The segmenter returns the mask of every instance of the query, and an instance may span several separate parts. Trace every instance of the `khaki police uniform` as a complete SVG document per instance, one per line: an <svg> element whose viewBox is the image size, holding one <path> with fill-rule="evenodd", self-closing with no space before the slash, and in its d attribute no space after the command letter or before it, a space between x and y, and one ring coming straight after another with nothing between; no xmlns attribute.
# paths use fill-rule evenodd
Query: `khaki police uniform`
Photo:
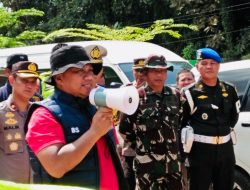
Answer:
<svg viewBox="0 0 250 190"><path fill-rule="evenodd" d="M30 176L31 171L29 161L29 157L25 140L23 126L24 128L24 123L27 113L28 112L19 112L14 103L11 94L6 101L1 102L0 107L0 180L6 180L23 183L30 183Z"/></svg>

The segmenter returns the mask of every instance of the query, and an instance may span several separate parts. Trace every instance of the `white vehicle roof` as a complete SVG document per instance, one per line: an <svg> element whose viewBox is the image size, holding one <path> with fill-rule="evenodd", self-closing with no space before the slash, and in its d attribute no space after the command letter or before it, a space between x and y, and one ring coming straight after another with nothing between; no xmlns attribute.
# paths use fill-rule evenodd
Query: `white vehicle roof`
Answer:
<svg viewBox="0 0 250 190"><path fill-rule="evenodd" d="M72 45L80 45L84 47L88 45L94 45L92 44L101 45L108 49L108 55L104 59L104 65L107 63L117 64L118 63L125 63L132 62L136 58L143 58L148 56L151 54L164 55L167 61L177 61L188 62L178 55L170 51L169 50L158 45L146 42L124 41L82 41L80 42L72 42L66 43ZM38 45L13 48L0 49L0 67L6 67L6 58L10 55L14 53L21 53L28 54L29 60L38 63L40 69L46 69L50 68L49 62L49 58L51 53L52 48L57 44L55 42L54 44Z"/></svg>
<svg viewBox="0 0 250 190"><path fill-rule="evenodd" d="M241 69L250 68L250 59L245 60L236 61L221 63L219 72L225 71L236 70ZM197 67L193 67L191 70L194 74L195 75L195 79L198 79L199 77L199 73L196 68Z"/></svg>

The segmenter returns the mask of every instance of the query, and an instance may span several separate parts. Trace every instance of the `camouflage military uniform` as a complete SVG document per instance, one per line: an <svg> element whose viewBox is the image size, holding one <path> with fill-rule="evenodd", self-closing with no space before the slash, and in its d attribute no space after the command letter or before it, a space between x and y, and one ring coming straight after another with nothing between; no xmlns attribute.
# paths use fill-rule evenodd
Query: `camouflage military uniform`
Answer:
<svg viewBox="0 0 250 190"><path fill-rule="evenodd" d="M131 116L123 115L120 122L119 131L124 139L124 140L132 143L136 142L136 156L134 162L134 168L136 176L136 189L169 189L174 190L181 189L181 180L179 156L177 130L179 124L181 109L179 96L174 89L165 86L162 92L163 93L155 94L149 86L145 86L140 89L140 100L140 104L135 114Z"/></svg>

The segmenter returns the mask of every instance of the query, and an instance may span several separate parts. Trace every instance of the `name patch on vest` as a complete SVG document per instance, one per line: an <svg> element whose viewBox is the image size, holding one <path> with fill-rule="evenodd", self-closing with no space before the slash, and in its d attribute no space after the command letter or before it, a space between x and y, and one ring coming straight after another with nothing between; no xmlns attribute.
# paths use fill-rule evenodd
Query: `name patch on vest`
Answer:
<svg viewBox="0 0 250 190"><path fill-rule="evenodd" d="M71 133L75 134L76 133L80 133L80 131L79 127L71 127Z"/></svg>

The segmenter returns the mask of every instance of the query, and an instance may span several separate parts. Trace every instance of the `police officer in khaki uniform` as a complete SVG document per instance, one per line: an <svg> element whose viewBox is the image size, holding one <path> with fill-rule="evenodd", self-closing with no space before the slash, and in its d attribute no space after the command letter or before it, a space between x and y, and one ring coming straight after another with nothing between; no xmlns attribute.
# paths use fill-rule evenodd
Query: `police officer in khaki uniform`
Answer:
<svg viewBox="0 0 250 190"><path fill-rule="evenodd" d="M15 63L12 67L12 71L8 79L12 88L12 93L6 101L1 102L0 107L0 174L0 179L5 180L23 183L30 183L30 173L31 173L28 154L24 136L24 123L28 109L30 104L29 100L33 95L36 90L38 77L39 77L38 72L37 73L38 68L37 64L32 62L26 61Z"/></svg>
<svg viewBox="0 0 250 190"><path fill-rule="evenodd" d="M188 156L190 164L190 190L208 190L210 183L213 183L214 190L228 190L233 189L235 157L233 147L234 134L232 130L238 119L238 115L240 107L240 103L234 85L218 80L218 74L221 58L217 52L209 48L202 48L197 51L197 62L196 67L200 74L200 78L198 82L184 89L184 96L186 100L183 106L183 127L193 130L193 134L190 133L187 138L193 136L193 145Z"/></svg>
<svg viewBox="0 0 250 190"><path fill-rule="evenodd" d="M7 57L6 67L4 68L4 72L7 78L9 77L9 76L12 72L12 65L20 61L28 61L28 56L25 54L17 53L19 54L11 54L11 55ZM7 80L4 86L0 87L0 102L6 100L8 97L12 92L12 88L8 80ZM37 92L35 92L35 93L32 97L30 101L35 102L35 101L39 101L43 100L43 97Z"/></svg>
<svg viewBox="0 0 250 190"><path fill-rule="evenodd" d="M135 143L135 149L136 155L133 163L136 179L136 189L155 190L163 189L176 190L181 190L182 188L180 168L180 163L178 158L179 154L177 131L179 124L181 112L181 108L180 97L174 89L164 85L167 75L167 70L170 70L164 57L162 56L153 55L148 57L145 61L145 67L146 85L139 89L140 99L140 103L136 113L130 116L123 114L119 127L119 131L126 142L130 142L131 144Z"/></svg>
<svg viewBox="0 0 250 190"><path fill-rule="evenodd" d="M133 75L135 79L133 83L133 85L137 88L139 88L145 84L145 76L143 70L144 70L144 66L145 58L139 58L134 60L134 63L132 67L133 71Z"/></svg>

